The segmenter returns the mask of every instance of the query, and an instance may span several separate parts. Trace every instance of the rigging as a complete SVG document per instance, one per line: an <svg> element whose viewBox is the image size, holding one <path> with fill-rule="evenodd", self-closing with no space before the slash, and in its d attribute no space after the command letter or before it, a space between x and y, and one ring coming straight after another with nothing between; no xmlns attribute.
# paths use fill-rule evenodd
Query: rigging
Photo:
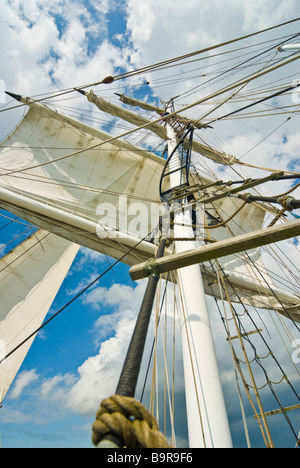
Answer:
<svg viewBox="0 0 300 468"><path fill-rule="evenodd" d="M207 190L207 205L209 205L206 210L204 210L203 220L208 219L208 223L206 225L204 222L204 227L207 228L207 238L204 238L204 241L210 242L211 245L215 239L212 238L210 234L211 230L210 221L213 220L214 222L218 222L221 220L221 224L225 223L226 221L229 222L229 229L227 225L226 228L230 230L230 229L234 227L232 223L235 223L235 216L239 215L239 211L246 209L245 207L240 205L237 202L236 207L236 211L234 211L235 202L233 201L232 205L228 213L226 209L218 208L219 205L214 203L212 205L212 201L214 202L218 200L214 198L216 193L218 194L217 197L221 197L218 199L226 202L230 201L229 197L225 196L226 195L230 194L230 190L225 193L224 186L225 185L221 183L221 187L217 187L217 183L215 182L211 182L213 183L211 184L215 186L215 190L214 192L210 192L209 188L210 188L209 184L207 184L201 187L203 190ZM221 292L220 293L222 300L225 296L223 295L228 296L230 300L227 302L229 303L232 310L233 315L233 319L236 320L239 336L242 339L247 341L248 339L247 333L240 333L245 331L246 329L243 324L239 324L239 319L240 321L241 315L238 311L234 311L232 306L231 305L231 301L232 297L229 297L232 294L224 289L220 288ZM85 289L82 291L75 297L55 315L56 316L70 304L78 297L89 288L101 277L108 271L117 263L127 256L130 251L135 249L139 244L141 241L135 245L126 253L113 265L101 275L92 283ZM19 176L14 173L21 173L24 171L31 169L36 169L43 166L45 164L36 164L38 165L34 165L30 168L20 169L22 170L11 171L10 173L4 174L2 175L5 176L15 177L14 181L22 177L22 181L29 180L29 179L26 174L23 174L23 176ZM204 103L211 102L213 98L212 97L212 96L216 97L226 91L228 91L228 87L218 92L219 94L214 93L191 105L185 106L184 110L185 109L188 109L200 103ZM231 281L230 277L226 278L227 274L227 272L223 271L222 272L220 267L219 269L218 276L217 280L219 285L223 285L227 280L231 283ZM119 79L126 78L126 74L122 74L124 75L119 75L115 77L110 77L107 79L102 81L102 83L109 82L111 83L113 81L119 77ZM82 152L80 151L70 154L71 155L66 155L58 159L53 158L52 163L56 163L62 159L64 159L71 156L76 156ZM267 374L265 374L266 379L267 381L266 386L267 384L272 392L273 386L274 384L275 386L275 379L269 380L269 378ZM256 347L255 347L251 349L253 349L255 357L257 358L257 364L261 366L261 362L262 356L257 353L259 352L256 352ZM74 188L81 189L85 189L84 185L82 184L71 184L70 183L70 188L74 186ZM234 185L238 184L240 185L244 185L244 189L245 187L246 189L247 183L243 184L244 183L240 181L236 180L231 183ZM287 421L288 423L289 421L286 417L285 410L284 406L280 403L280 407L283 414ZM214 291L216 290L214 289L215 285L212 288L213 281L216 282L216 278L211 279L211 285L209 282L209 287ZM39 180L43 182L48 182L38 175L35 179L35 181ZM283 310L285 308L285 304L281 301L280 297L277 297L278 301L282 306ZM203 415L203 413L200 408L199 401L198 399L198 406L200 417L201 419ZM258 414L256 410L256 415L258 416L258 420L260 419L260 415L265 418L266 415L261 411L261 414ZM241 84L241 80L238 84L242 86L248 84L249 80L243 80L245 81ZM266 440L268 440L269 445L272 445L272 441L268 434L267 434ZM274 89L273 91L277 93L284 93L284 91L279 88L280 89ZM117 194L119 192L115 192L111 191L111 192L103 190L103 193ZM251 95L247 94L248 95L244 95L244 99L248 99L250 97L249 96L253 98L254 94ZM60 180L56 179L51 179L51 183L56 184ZM280 176L282 181L283 180L287 178L286 173L285 171L284 175ZM237 359L235 362L236 366L236 371L240 364L240 363ZM182 193L177 193L176 197L182 198L184 191L183 193L181 192ZM276 69L273 61L273 67L270 67L269 71L272 71ZM155 64L158 66L153 66L153 69L157 69L158 70L163 68L159 68L159 64ZM140 173L135 172L133 176L137 179ZM264 303L258 300L257 305L258 307L262 305ZM127 76L133 76L135 72L129 72ZM282 61L286 64L291 63L290 59L286 60L288 61ZM189 187L190 191L189 195L192 195L192 190L195 190L191 187ZM172 175L176 171L172 170L170 171L172 172L166 175ZM54 167L59 167L59 164L51 166L51 170ZM175 111L173 115L175 121L177 114ZM94 147L92 146L91 145L90 149L95 149L99 146L98 145ZM76 159L77 161L81 158L74 158L74 164L76 164ZM250 219L249 223L250 227L253 227L252 222ZM60 184L63 186L69 188L68 184ZM141 72L145 69L139 69L141 70L136 70L137 73ZM259 291L258 289L258 294L262 293L262 287ZM210 281L211 277L208 273L208 281ZM156 120L156 122L162 122L160 121L164 118ZM266 432L268 433L268 427L266 423ZM206 442L203 434L204 444L206 446ZM63 151L67 151L67 146L66 148L62 148ZM242 260L244 255L243 254L239 256ZM235 286L233 283L233 290L235 293ZM212 171L209 167L208 172L209 170L212 176ZM191 221L189 227L193 226L192 221ZM33 180L35 176L31 175L31 179ZM36 103L32 101L32 105L36 105ZM234 169L232 170L234 170L237 175L239 173ZM253 182L256 184L259 181L257 180ZM276 302L277 306L278 311L280 308ZM130 132L128 133L130 134L137 130L133 130L134 131ZM250 262L247 263L247 268L250 264ZM170 64L174 62L171 61L175 59L171 59ZM68 122L68 117L64 119ZM255 105L257 103L254 103L249 106ZM44 327L50 320L43 325ZM218 177L213 176L213 180L214 179ZM198 224L199 226L199 220L196 220ZM272 214L276 213L275 209ZM245 294L246 299L247 301L247 294ZM40 328L33 333L35 334ZM233 337L231 334L231 339L232 341ZM20 346L25 343L24 340L23 342ZM261 387L257 386L257 390ZM152 71L150 66L149 71ZM243 98L243 95L238 97ZM113 139L108 141L113 141L114 139L113 137ZM157 170L157 174L159 172L158 168ZM10 179L8 179L9 183L10 185ZM255 274L253 274L254 279L255 278ZM9 354L5 357L7 358L10 354ZM299 442L298 438L297 440L297 444ZM140 129L145 127L141 126ZM298 174L297 173L296 177L300 175ZM235 102L239 102L237 99ZM240 188L242 187L238 187L238 191ZM97 191L96 187L94 191ZM251 257L251 261L253 262L253 260ZM14 352L18 348L15 348ZM4 173L5 171L7 169L4 169ZM52 316L51 320L54 318ZM101 153L98 154L101 156ZM131 197L134 199L134 196ZM259 76L263 76L262 74ZM34 148L38 148L37 146ZM206 200L202 200L203 202ZM235 262L236 258L234 258ZM247 391L247 387L245 390ZM202 429L203 431L203 427L202 425ZM149 235L148 233L147 238ZM258 270L262 271L261 269ZM248 108L248 106L245 107ZM187 195L186 192L185 195ZM238 295L237 292L236 295ZM79 130L78 133L79 135ZM18 165L17 168L18 170ZM51 200L50 203L51 205ZM73 210L73 205L72 208Z"/></svg>

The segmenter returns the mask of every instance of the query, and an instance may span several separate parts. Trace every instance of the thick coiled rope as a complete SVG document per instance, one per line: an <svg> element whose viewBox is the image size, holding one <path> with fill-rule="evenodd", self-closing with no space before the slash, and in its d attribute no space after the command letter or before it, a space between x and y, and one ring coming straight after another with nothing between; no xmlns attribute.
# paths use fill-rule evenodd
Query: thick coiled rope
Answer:
<svg viewBox="0 0 300 468"><path fill-rule="evenodd" d="M112 434L123 441L126 448L170 448L164 435L160 432L156 420L150 412L140 403L134 398L114 395L109 398L102 401L101 406L96 415L96 419L92 427L93 432L92 439L93 443L96 447L105 435Z"/></svg>

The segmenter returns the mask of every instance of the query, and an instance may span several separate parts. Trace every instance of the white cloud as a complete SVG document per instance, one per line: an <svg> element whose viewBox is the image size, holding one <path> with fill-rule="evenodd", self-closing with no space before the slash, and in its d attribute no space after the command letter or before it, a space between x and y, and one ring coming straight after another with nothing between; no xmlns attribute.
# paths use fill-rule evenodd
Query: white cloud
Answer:
<svg viewBox="0 0 300 468"><path fill-rule="evenodd" d="M101 400L114 393L132 331L142 288L132 288L116 284L109 288L98 288L86 295L85 301L97 308L108 304L114 306L115 312L106 317L107 323L101 316L96 323L95 326L103 340L104 334L114 332L114 336L102 342L100 346L99 353L88 358L78 369L76 378L68 374L63 376L56 376L44 381L41 390L41 397L45 399L50 397L52 402L63 405L78 414L94 414Z"/></svg>
<svg viewBox="0 0 300 468"><path fill-rule="evenodd" d="M123 63L123 53L106 41L107 31L105 15L112 7L107 0L93 4L94 9L90 10L88 5L79 0L59 0L49 3L44 0L18 1L12 2L5 0L1 19L2 45L6 44L10 47L2 47L1 63L3 68L1 72L8 88L25 94L32 95L49 91L55 85L61 87L74 86L84 84L88 76L88 81L98 80L112 73L114 62Z"/></svg>
<svg viewBox="0 0 300 468"><path fill-rule="evenodd" d="M93 273L88 276L85 276L81 281L77 283L75 288L69 288L66 290L66 294L69 296L74 296L76 295L84 289L88 287L97 277L97 274Z"/></svg>
<svg viewBox="0 0 300 468"><path fill-rule="evenodd" d="M13 387L9 395L10 400L11 399L16 399L23 393L24 389L30 385L34 381L38 380L39 376L34 369L29 371L24 371L20 373L19 374L16 379Z"/></svg>
<svg viewBox="0 0 300 468"><path fill-rule="evenodd" d="M124 319L119 322L115 336L102 343L98 355L88 358L81 366L78 370L79 376L78 380L69 393L68 404L69 408L81 414L94 414L100 404L101 400L110 396L115 393L115 391L122 366L124 357L126 353L131 330L134 323L128 319Z"/></svg>
<svg viewBox="0 0 300 468"><path fill-rule="evenodd" d="M244 28L247 29L253 28L257 29L263 29L288 20L295 17L297 6L296 2L293 0L288 0L284 2L280 0L275 0L271 3L267 0L256 0L249 2L239 2L235 1L234 3L242 3L244 11Z"/></svg>
<svg viewBox="0 0 300 468"><path fill-rule="evenodd" d="M73 375L68 373L62 376L58 375L44 380L40 388L40 397L47 400L52 401L63 401L67 398L67 394L68 390L74 383L75 379Z"/></svg>
<svg viewBox="0 0 300 468"><path fill-rule="evenodd" d="M118 66L124 66L127 54L106 41L107 31L105 15L113 5L106 1L89 3L94 7L89 9L89 4L85 5L81 0L55 0L50 3L44 0L4 0L1 5L0 34L1 47L0 54L0 79L6 83L6 90L29 96L33 96L60 88L67 88L101 80L106 76L112 74L115 62ZM4 119L1 114L1 138L9 132L21 117L22 112L7 112Z"/></svg>
<svg viewBox="0 0 300 468"><path fill-rule="evenodd" d="M198 50L210 45L240 36L242 32L247 33L255 31L261 28L266 28L294 17L297 10L297 0L292 0L284 3L280 0L274 0L271 6L269 0L257 0L250 2L235 0L214 0L205 3L198 0L186 0L183 5L180 1L164 0L146 0L138 3L134 0L128 0L128 26L133 42L134 48L138 51L141 62L148 63L180 55L189 51Z"/></svg>
<svg viewBox="0 0 300 468"><path fill-rule="evenodd" d="M123 308L127 308L132 306L132 299L133 293L136 300L141 299L144 289L145 283L141 283L135 289L130 286L120 284L116 284L112 285L109 289L102 287L95 288L92 292L86 295L84 299L84 303L91 305L96 309L98 309L100 303L103 306L112 306L117 307L122 305Z"/></svg>
<svg viewBox="0 0 300 468"><path fill-rule="evenodd" d="M42 14L41 10L37 7L36 2L15 2L11 3L6 0L2 6L1 25L1 41L2 45L0 58L1 70L1 76L5 81L8 89L17 92L17 88L18 90L34 94L33 85L35 85L36 90L36 94L40 91L42 87L51 85L51 80L43 71L43 67L41 67L41 62L49 53L52 45L55 44L58 37L58 32L52 17L47 14ZM24 5L27 5L24 10Z"/></svg>
<svg viewBox="0 0 300 468"><path fill-rule="evenodd" d="M94 415L102 399L110 396L115 393L116 388L127 351L129 343L143 296L146 284L142 282L134 288L120 284L115 284L109 288L98 288L86 295L84 302L97 309L111 307L112 309L110 315L101 315L95 323L94 331L96 339L100 341L99 353L91 356L78 368L76 376L56 376L43 382L40 394L43 399L50 397L52 402L61 405L75 413L85 415ZM149 335L146 345L137 394L137 398L140 393L147 366L154 333L154 316L150 322ZM176 355L176 368L179 373L176 390L177 394L177 402L181 408L182 404L181 400L183 388L182 364L179 350L180 342L177 328L176 337L177 348ZM172 333L168 337L168 353L173 356L172 345ZM164 372L163 367L159 371L159 385L163 386ZM159 343L159 366L163 366L163 357L161 345ZM172 315L174 307L170 306L169 327L173 329ZM149 389L147 388L145 399L149 399ZM173 285L170 289L170 298L172 295ZM171 381L172 370L170 370L170 380ZM151 382L151 371L149 378ZM159 336L159 340L164 339Z"/></svg>
<svg viewBox="0 0 300 468"><path fill-rule="evenodd" d="M108 262L109 262L105 255L95 251L89 249L84 247L81 247L70 272L69 273L71 276L75 272L84 272L88 267L89 271L93 270L94 274L99 273L99 267L101 267ZM95 277L90 276L91 282ZM89 285L86 282L85 286ZM79 287L75 290L80 290ZM69 292L72 293L71 289Z"/></svg>

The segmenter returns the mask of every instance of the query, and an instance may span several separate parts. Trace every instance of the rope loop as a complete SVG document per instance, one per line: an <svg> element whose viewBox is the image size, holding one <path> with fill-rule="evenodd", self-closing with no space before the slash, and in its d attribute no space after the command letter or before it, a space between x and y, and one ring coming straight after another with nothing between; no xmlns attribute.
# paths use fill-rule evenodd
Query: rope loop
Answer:
<svg viewBox="0 0 300 468"><path fill-rule="evenodd" d="M144 267L144 271L145 270L148 276L151 276L159 278L160 277L160 273L156 263L155 258L151 258L145 263Z"/></svg>
<svg viewBox="0 0 300 468"><path fill-rule="evenodd" d="M126 448L170 448L164 436L160 431L156 420L152 414L139 402L135 398L116 395L114 395L109 398L103 400L99 409L96 415L96 419L92 427L93 430L92 441L96 447L105 435L112 434L123 441Z"/></svg>
<svg viewBox="0 0 300 468"><path fill-rule="evenodd" d="M279 198L278 199L278 203L280 203L284 209L288 211L292 211L293 209L291 203L294 199L293 197L286 195L287 196L283 196Z"/></svg>

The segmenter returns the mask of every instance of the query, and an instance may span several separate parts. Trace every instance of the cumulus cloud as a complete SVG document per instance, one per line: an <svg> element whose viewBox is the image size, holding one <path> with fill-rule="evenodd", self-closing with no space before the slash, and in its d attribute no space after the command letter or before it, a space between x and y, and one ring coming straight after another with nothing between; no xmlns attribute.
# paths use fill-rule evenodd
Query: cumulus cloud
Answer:
<svg viewBox="0 0 300 468"><path fill-rule="evenodd" d="M43 399L50 397L50 402L57 404L75 413L83 415L94 415L102 400L114 394L119 378L145 289L145 283L142 282L135 287L131 287L120 284L115 284L109 288L99 287L85 296L84 301L97 310L103 308L107 312L96 320L93 331L98 351L95 355L91 356L79 367L74 375L57 376L44 380L41 388L40 395ZM178 324L176 327L176 334L174 338L170 331L167 338L167 359L173 359L173 340L176 339L176 360L175 364L178 374L176 378L176 400L178 412L184 424L184 407L183 370L180 349L180 340ZM146 345L137 393L137 398L139 398L144 381L154 334L154 315L150 323L149 336ZM159 381L158 385L163 389L164 383L164 374L163 343L166 339L163 332L159 331L158 347L159 365L158 377ZM170 330L173 330L173 319L174 305L169 298L168 303L168 317ZM144 398L144 404L149 404L150 394L151 370ZM170 386L172 384L172 365L169 371ZM173 296L172 292L173 286L170 286L169 296ZM162 404L162 399L159 399L159 404Z"/></svg>
<svg viewBox="0 0 300 468"><path fill-rule="evenodd" d="M111 8L115 8L114 2L103 1L86 3L79 0L55 0L50 3L44 0L3 0L1 7L0 30L0 39L2 46L0 52L0 79L5 82L6 90L29 96L35 96L39 94L81 85L102 80L105 76L113 74L115 64L120 67L126 66L126 59L128 54L107 41L107 26L105 15ZM4 120L1 115L1 129L0 138L4 137L17 123L22 115L22 110L8 113Z"/></svg>
<svg viewBox="0 0 300 468"><path fill-rule="evenodd" d="M213 0L208 3L201 3L197 0L187 0L183 7L181 3L168 0L161 2L157 0L147 0L138 3L133 0L128 0L127 5L128 18L127 27L132 39L137 54L132 57L142 65L173 57L209 46L240 36L259 29L268 27L293 17L297 6L295 0L291 0L285 4L278 0L272 3L272 15L270 15L270 5L268 1L243 2L236 0L225 0L222 4L217 0Z"/></svg>
<svg viewBox="0 0 300 468"><path fill-rule="evenodd" d="M268 0L256 0L252 2L242 2L238 0L225 0L221 3L217 0L213 0L208 3L201 3L197 0L188 0L183 4L169 0L162 2L158 0L147 0L138 4L133 0L128 0L127 5L128 19L127 26L132 38L135 49L140 53L140 59L149 63L163 59L177 56L189 51L198 50L209 45L224 41L224 38L228 39L241 36L241 32L247 33L266 28L294 17L297 9L297 2L293 0L284 3L280 0L273 1L271 8Z"/></svg>
<svg viewBox="0 0 300 468"><path fill-rule="evenodd" d="M132 306L132 295L134 290L134 295L136 299L140 298L141 300L144 288L144 283L139 284L135 289L130 286L120 284L116 284L112 285L109 289L102 287L95 288L92 292L86 295L84 299L84 303L88 304L97 309L99 308L99 304L102 304L104 306L112 306L116 307L121 305L125 308Z"/></svg>
<svg viewBox="0 0 300 468"><path fill-rule="evenodd" d="M91 414L95 412L102 399L107 397L114 393L116 387L138 311L140 300L142 296L144 287L140 286L134 288L120 284L115 284L110 288L96 288L85 296L83 302L93 307L97 310L102 308L107 311L107 307L113 307L108 315L100 316L94 324L94 333L96 337L96 343L100 346L97 354L88 358L78 369L78 374L71 387L66 390L64 383L64 377L58 377L44 383L44 387L48 394L51 387L51 395L59 401L63 401L73 411L83 414Z"/></svg>
<svg viewBox="0 0 300 468"><path fill-rule="evenodd" d="M83 2L79 0L55 0L50 3L43 0L31 0L27 2L20 0L4 0L2 7L0 36L2 45L0 56L1 62L1 78L5 80L8 89L30 95L35 95L41 92L46 92L57 87L78 86L85 83L87 78L92 82L111 74L115 63L120 66L124 65L124 52L117 48L107 41L107 25L105 16L115 5L105 0L99 2Z"/></svg>
<svg viewBox="0 0 300 468"><path fill-rule="evenodd" d="M13 386L12 390L9 395L10 400L11 399L16 399L23 393L24 389L30 385L35 381L38 380L39 376L36 372L36 370L32 370L28 371L24 371L20 373L19 374L16 379Z"/></svg>

